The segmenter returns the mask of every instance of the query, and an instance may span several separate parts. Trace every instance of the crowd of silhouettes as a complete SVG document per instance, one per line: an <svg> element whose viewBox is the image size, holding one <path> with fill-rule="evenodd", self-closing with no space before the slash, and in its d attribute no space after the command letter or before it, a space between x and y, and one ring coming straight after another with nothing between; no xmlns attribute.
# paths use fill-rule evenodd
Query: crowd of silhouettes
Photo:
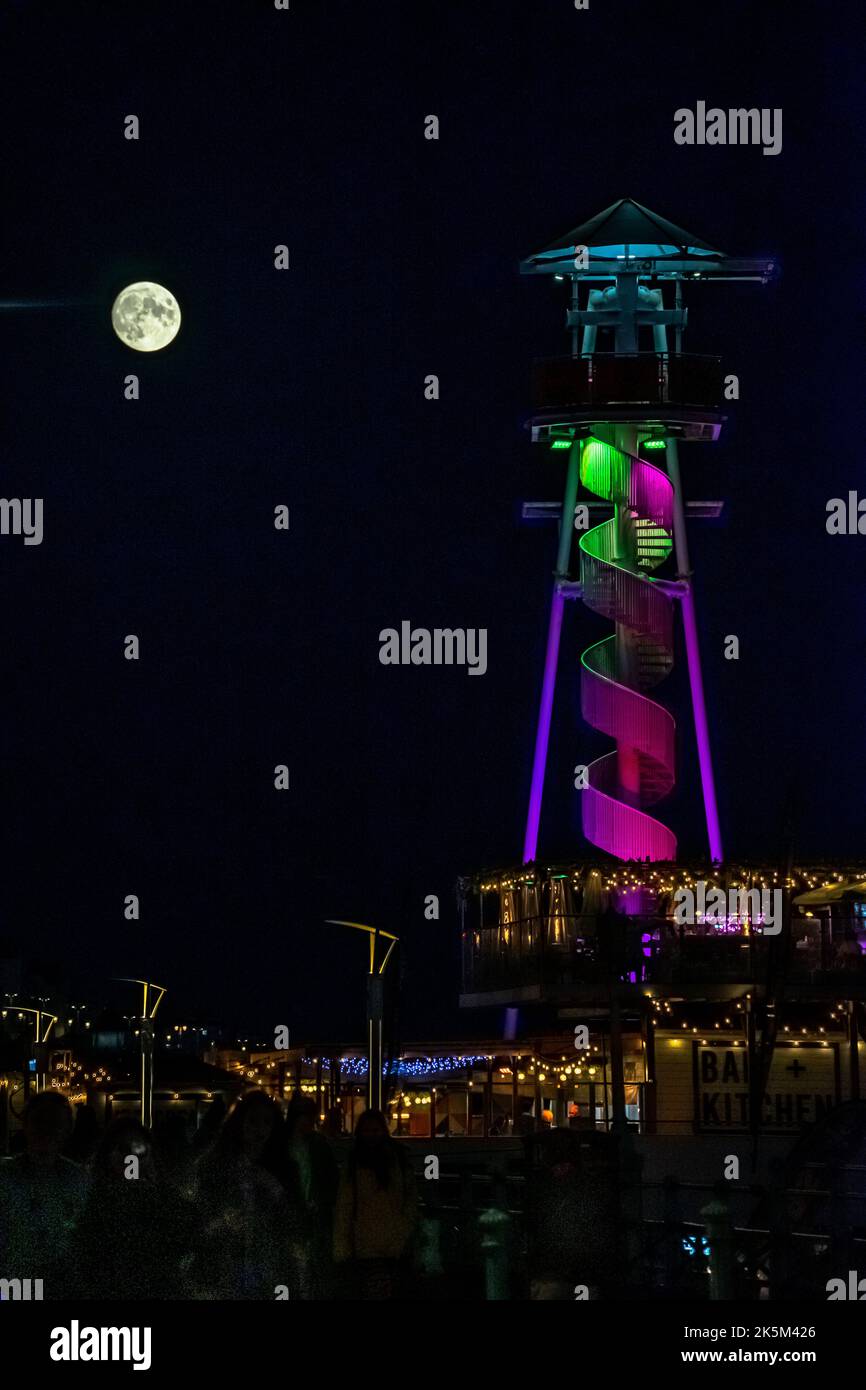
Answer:
<svg viewBox="0 0 866 1390"><path fill-rule="evenodd" d="M418 1203L410 1161L379 1110L367 1110L358 1120L350 1149L337 1139L343 1127L339 1111L330 1112L320 1133L316 1107L311 1098L296 1093L285 1108L262 1090L242 1095L228 1112L217 1099L193 1136L180 1114L167 1116L152 1132L129 1114L113 1119L102 1132L92 1110L84 1104L75 1109L56 1090L37 1093L27 1105L17 1153L0 1161L0 1279L40 1279L45 1299L387 1299L405 1296L410 1283Z"/></svg>

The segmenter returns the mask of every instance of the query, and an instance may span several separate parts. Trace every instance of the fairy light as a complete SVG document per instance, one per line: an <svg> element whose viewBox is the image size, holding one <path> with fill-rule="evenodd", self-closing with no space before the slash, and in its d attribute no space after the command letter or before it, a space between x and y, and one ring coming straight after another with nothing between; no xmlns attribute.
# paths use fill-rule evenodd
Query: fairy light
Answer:
<svg viewBox="0 0 866 1390"><path fill-rule="evenodd" d="M453 1055L402 1058L393 1063L389 1072L387 1066L383 1066L383 1076L387 1074L411 1078L442 1074L465 1072L468 1068L480 1065L490 1060L486 1055L468 1055L459 1054ZM341 1070L349 1077L366 1077L369 1063L367 1057L340 1057Z"/></svg>

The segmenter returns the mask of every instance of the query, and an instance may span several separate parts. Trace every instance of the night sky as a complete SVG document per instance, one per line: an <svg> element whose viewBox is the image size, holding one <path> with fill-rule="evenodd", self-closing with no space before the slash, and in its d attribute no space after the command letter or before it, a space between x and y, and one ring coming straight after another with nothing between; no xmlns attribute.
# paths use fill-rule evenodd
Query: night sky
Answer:
<svg viewBox="0 0 866 1390"><path fill-rule="evenodd" d="M45 498L44 544L0 537L3 853L0 935L99 998L114 975L149 975L167 986L175 1013L315 1036L360 1037L365 943L321 922L327 915L373 921L404 936L400 1026L405 1039L451 1026L458 987L454 885L457 874L516 861L520 854L556 542L554 528L520 524L521 501L560 495L562 456L532 450L525 429L532 358L567 351L564 285L519 276L518 261L620 197L631 196L731 254L777 254L784 273L775 285L704 285L688 293L687 350L719 353L741 387L720 442L681 449L687 496L726 499L723 523L694 522L690 535L726 848L737 856L778 856L787 808L795 808L798 858L862 853L865 538L826 535L826 500L863 487L863 99L858 6L592 0L588 13L559 0L293 0L286 14L267 1L5 5L0 23L2 300L62 300L62 307L0 310L2 495ZM541 842L547 858L584 854L571 769L608 746L579 722L578 653L605 625L569 606ZM487 627L489 671L380 666L378 632L406 620L423 627ZM696 104L783 108L783 149L675 146L673 112ZM149 357L128 351L111 332L110 305L120 287L152 277L178 295L184 324L172 347ZM679 714L680 785L658 814L678 832L683 857L704 847L682 644L677 671L656 695ZM141 895L142 922L123 920L125 894ZM123 400L126 373L140 374L141 400ZM291 791L273 790L275 764L289 764ZM141 661L122 658L127 633L140 635ZM740 662L723 660L724 636L740 636ZM441 920L424 921L424 896L440 895ZM440 375L441 400L424 400L426 374ZM278 503L291 507L290 532L272 527ZM274 270L273 247L288 244L292 268ZM122 138L126 114L139 115L141 140ZM440 118L439 142L423 139L425 115Z"/></svg>

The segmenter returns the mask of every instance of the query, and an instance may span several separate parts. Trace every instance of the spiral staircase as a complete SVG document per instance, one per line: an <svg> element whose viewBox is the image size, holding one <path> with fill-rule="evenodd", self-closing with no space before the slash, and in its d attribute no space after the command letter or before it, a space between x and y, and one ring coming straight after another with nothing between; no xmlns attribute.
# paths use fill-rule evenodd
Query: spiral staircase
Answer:
<svg viewBox="0 0 866 1390"><path fill-rule="evenodd" d="M672 548L673 488L666 472L630 453L591 435L581 443L580 478L588 490L614 506L614 516L580 538L581 587L585 604L617 626L615 632L582 652L581 707L586 722L615 741L617 748L591 763L582 800L584 834L591 843L620 859L675 860L677 839L665 825L642 809L661 801L675 782L675 721L668 711L646 693L668 674L673 664L672 622L674 601L650 574L666 560ZM620 773L624 757L638 775L631 786L624 785Z"/></svg>

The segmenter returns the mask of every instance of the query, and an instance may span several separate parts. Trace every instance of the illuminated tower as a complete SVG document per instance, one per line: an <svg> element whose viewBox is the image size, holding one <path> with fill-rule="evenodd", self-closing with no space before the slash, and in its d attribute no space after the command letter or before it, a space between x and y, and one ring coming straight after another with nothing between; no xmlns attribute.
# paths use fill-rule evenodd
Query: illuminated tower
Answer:
<svg viewBox="0 0 866 1390"><path fill-rule="evenodd" d="M590 843L620 859L674 860L677 837L651 810L675 782L675 724L654 691L673 666L673 610L681 607L710 854L714 861L723 857L705 704L678 457L678 441L716 440L722 425L723 381L719 359L681 353L687 314L682 301L682 282L712 279L766 281L774 274L771 260L732 259L628 198L616 203L521 264L522 272L571 280L572 298L566 324L572 331L572 355L537 363L531 424L534 441L562 451L568 462L524 849L524 862L535 861L565 599L578 597L613 625L610 635L586 649L581 656L581 707L586 722L612 739L614 748L590 765L582 802L583 830ZM581 483L608 514L599 524L579 533L579 579L572 575L573 520ZM653 574L674 550L677 577L665 580Z"/></svg>

